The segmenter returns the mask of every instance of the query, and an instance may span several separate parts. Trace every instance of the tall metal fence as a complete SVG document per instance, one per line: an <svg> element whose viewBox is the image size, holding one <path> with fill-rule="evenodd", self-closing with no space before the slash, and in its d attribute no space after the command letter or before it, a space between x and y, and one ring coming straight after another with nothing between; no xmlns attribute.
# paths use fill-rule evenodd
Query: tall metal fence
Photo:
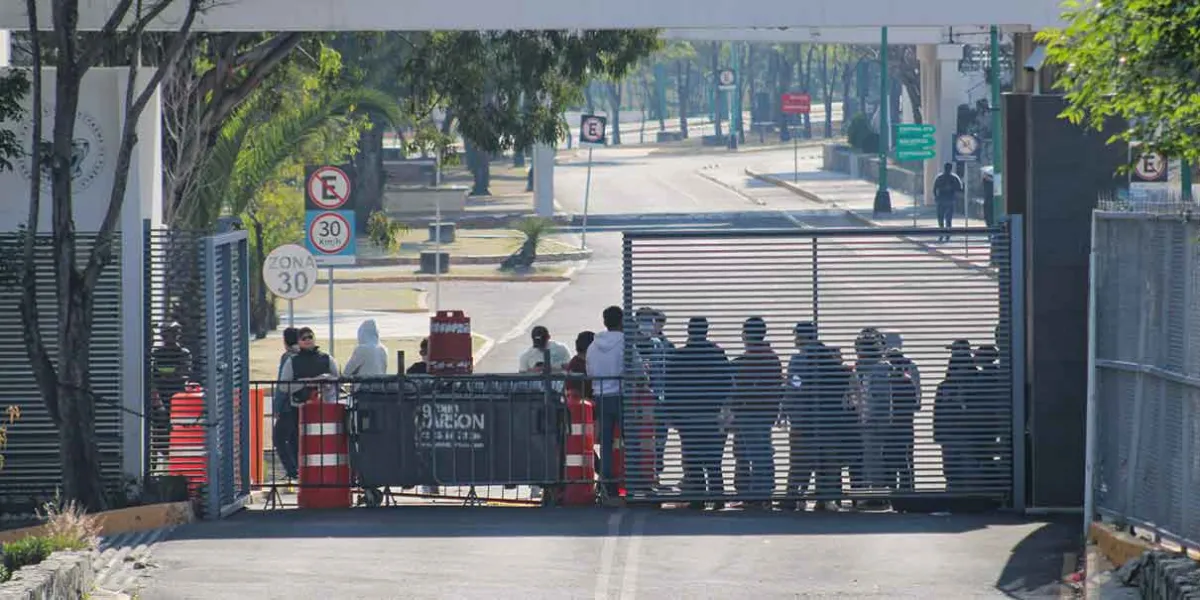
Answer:
<svg viewBox="0 0 1200 600"><path fill-rule="evenodd" d="M206 517L217 517L241 507L250 492L249 443L249 371L248 244L245 230L203 235L182 231L146 230L145 302L147 419L145 444L147 476L153 478L174 475L187 477L193 484L191 492L201 500Z"/></svg>
<svg viewBox="0 0 1200 600"><path fill-rule="evenodd" d="M1093 214L1090 338L1092 344L1088 420L1088 509L1126 524L1151 529L1164 539L1200 549L1200 381L1200 288L1196 273L1200 224L1192 220L1193 205L1140 203L1136 205L1108 204Z"/></svg>

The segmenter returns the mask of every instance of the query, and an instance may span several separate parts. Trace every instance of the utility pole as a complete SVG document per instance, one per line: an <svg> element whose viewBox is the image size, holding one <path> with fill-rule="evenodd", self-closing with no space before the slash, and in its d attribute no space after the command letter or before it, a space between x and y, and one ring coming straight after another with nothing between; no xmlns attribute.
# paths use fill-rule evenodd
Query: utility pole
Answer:
<svg viewBox="0 0 1200 600"><path fill-rule="evenodd" d="M989 63L991 75L991 103L993 158L993 214L997 220L1006 213L1002 196L1003 144L1001 97L1000 68L999 56L1000 52L998 25L991 25L990 30L990 40Z"/></svg>
<svg viewBox="0 0 1200 600"><path fill-rule="evenodd" d="M880 114L878 160L879 160L878 189L874 200L873 211L875 215L892 213L890 194L888 187L888 154L890 146L890 122L889 115L890 107L889 94L888 51L888 27L881 27L880 72Z"/></svg>

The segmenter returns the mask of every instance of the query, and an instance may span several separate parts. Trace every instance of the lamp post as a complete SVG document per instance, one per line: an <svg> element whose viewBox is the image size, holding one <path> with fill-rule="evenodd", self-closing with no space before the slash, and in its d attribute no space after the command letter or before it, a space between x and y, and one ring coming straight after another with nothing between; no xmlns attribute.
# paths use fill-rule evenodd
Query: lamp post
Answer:
<svg viewBox="0 0 1200 600"><path fill-rule="evenodd" d="M1002 175L1003 165L1002 122L999 62L999 26L991 25L990 30L990 40L989 63L991 75L991 106L992 128L993 158L993 215L997 219L1004 215L1005 211L1002 196Z"/></svg>
<svg viewBox="0 0 1200 600"><path fill-rule="evenodd" d="M889 117L890 105L889 99L888 54L888 27L881 27L880 72L880 114L878 158L879 162L878 187L874 200L873 211L874 215L892 213L890 194L888 188L888 165L887 161L890 144L890 121Z"/></svg>

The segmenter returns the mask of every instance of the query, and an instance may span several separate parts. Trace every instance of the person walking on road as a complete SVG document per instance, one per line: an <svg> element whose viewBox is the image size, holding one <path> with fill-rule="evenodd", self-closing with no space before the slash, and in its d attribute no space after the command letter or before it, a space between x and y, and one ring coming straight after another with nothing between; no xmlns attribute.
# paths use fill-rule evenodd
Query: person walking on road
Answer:
<svg viewBox="0 0 1200 600"><path fill-rule="evenodd" d="M751 317L744 322L742 336L745 347L744 354L733 361L734 377L734 391L732 405L734 422L735 487L740 495L750 498L749 505L769 509L775 484L774 453L771 438L773 426L780 412L782 396L784 391L782 363L766 339L767 325L761 317Z"/></svg>
<svg viewBox="0 0 1200 600"><path fill-rule="evenodd" d="M608 503L619 503L619 484L614 478L614 448L616 429L622 422L623 404L620 379L625 366L625 355L624 312L619 306L610 306L603 311L602 318L606 330L596 335L595 340L589 348L585 359L588 377L592 379L594 401L596 405L597 425L600 429L599 438L601 450L600 471L602 489Z"/></svg>
<svg viewBox="0 0 1200 600"><path fill-rule="evenodd" d="M689 508L703 510L707 498L719 498L724 492L721 464L726 437L720 424L721 409L727 405L732 383L732 374L726 353L719 346L708 339L709 323L705 317L692 317L687 324L688 339L685 345L673 351L668 358L666 368L664 406L677 414L674 423L679 433L684 474L681 490L686 497L692 498ZM714 500L714 510L721 510L725 506L721 500Z"/></svg>
<svg viewBox="0 0 1200 600"><path fill-rule="evenodd" d="M953 170L953 164L948 162L943 165L943 172L936 177L933 184L934 190L934 196L937 213L938 225L943 232L938 241L950 241L949 232L951 228L957 201L964 190L963 182Z"/></svg>
<svg viewBox="0 0 1200 600"><path fill-rule="evenodd" d="M298 411L291 404L289 395L282 386L277 385L272 398L272 412L274 416L274 423L272 428L273 446L288 480L298 479ZM289 326L283 332L284 351L281 356L278 368L277 379L282 380L284 366L299 352L298 343L298 329Z"/></svg>

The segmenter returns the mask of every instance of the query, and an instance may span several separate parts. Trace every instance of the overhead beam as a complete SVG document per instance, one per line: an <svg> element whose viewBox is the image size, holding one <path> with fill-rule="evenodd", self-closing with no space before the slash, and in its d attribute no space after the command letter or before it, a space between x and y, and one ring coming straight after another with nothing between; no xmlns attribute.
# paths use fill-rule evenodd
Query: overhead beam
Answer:
<svg viewBox="0 0 1200 600"><path fill-rule="evenodd" d="M846 28L851 27L926 27L992 24L1042 27L1060 25L1059 0L920 0L912 3L887 0L741 0L734 2L707 2L701 7L693 0L445 0L218 0L195 22L197 31L374 31L522 29L705 28L786 27ZM79 0L79 30L99 30L120 0ZM5 0L0 1L0 29L26 30L25 2ZM175 30L182 19L184 1L176 0L150 28L154 30ZM52 0L38 0L40 27L49 30Z"/></svg>
<svg viewBox="0 0 1200 600"><path fill-rule="evenodd" d="M688 41L728 41L784 43L879 44L879 27L831 28L810 27L768 28L675 29L664 29L661 36L665 39ZM946 27L923 27L895 28L889 27L889 44L936 44L946 41Z"/></svg>

